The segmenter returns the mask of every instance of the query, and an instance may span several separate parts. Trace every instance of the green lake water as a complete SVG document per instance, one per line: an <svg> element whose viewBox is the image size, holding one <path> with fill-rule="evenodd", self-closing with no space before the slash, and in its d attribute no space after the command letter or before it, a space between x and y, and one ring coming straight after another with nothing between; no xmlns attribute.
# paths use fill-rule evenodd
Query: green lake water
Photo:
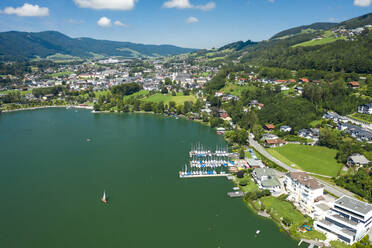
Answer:
<svg viewBox="0 0 372 248"><path fill-rule="evenodd" d="M118 248L122 247L145 248L192 248L225 247L229 248L252 247L282 248L297 247L296 242L280 232L278 227L271 221L258 216L245 207L241 199L232 199L227 197L226 193L232 190L233 184L225 178L179 179L178 172L186 163L191 144L196 143L213 146L225 144L223 138L215 134L214 130L191 121L179 120L144 114L94 114L84 110L46 109L42 110L0 114L0 193L1 197L0 212L1 219L0 230L0 247L9 248ZM111 198L106 206L99 201L104 189ZM254 235L257 229L261 230L260 235Z"/></svg>

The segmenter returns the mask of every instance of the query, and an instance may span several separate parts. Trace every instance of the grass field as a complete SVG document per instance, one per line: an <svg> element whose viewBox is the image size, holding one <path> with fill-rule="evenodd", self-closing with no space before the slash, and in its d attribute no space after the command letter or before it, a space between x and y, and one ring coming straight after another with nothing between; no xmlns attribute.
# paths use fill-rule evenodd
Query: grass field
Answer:
<svg viewBox="0 0 372 248"><path fill-rule="evenodd" d="M290 230L292 236L299 239L301 238L314 239L325 240L327 236L315 230L304 233L297 232L297 228L312 220L308 216L307 218L298 211L291 203L286 201L279 198L276 198L272 196L267 196L269 197L264 197L260 199L262 204L266 210L270 211L270 215L277 221L279 221L285 218L289 219L292 223Z"/></svg>
<svg viewBox="0 0 372 248"><path fill-rule="evenodd" d="M355 113L349 116L350 117L363 122L372 123L372 116L368 114Z"/></svg>
<svg viewBox="0 0 372 248"><path fill-rule="evenodd" d="M225 92L224 93L233 95L238 96L240 97L243 91L243 90L251 88L255 88L252 86L243 86L235 84L229 83L219 91Z"/></svg>
<svg viewBox="0 0 372 248"><path fill-rule="evenodd" d="M336 158L337 150L326 148L328 147L314 146L301 145L293 144L289 144L278 148L274 148L266 149L269 153L283 162L293 167L292 165L297 168L301 169L305 171L311 172L327 176L337 176L339 170L343 165L337 162Z"/></svg>
<svg viewBox="0 0 372 248"><path fill-rule="evenodd" d="M185 96L181 94L177 94L177 96L173 96L169 94L165 95L161 94L162 93L159 93L152 95L144 99L144 101L146 101L158 103L162 101L166 104L167 104L171 101L173 101L177 104L175 105L180 105L187 101L191 101L194 102L196 101L196 97L192 95L186 96Z"/></svg>
<svg viewBox="0 0 372 248"><path fill-rule="evenodd" d="M4 95L8 94L12 92L20 92L21 95L23 95L27 94L32 93L32 90L23 91L21 90L6 90L4 91L0 91L0 94L4 94Z"/></svg>
<svg viewBox="0 0 372 248"><path fill-rule="evenodd" d="M323 45L329 43L336 42L334 41L345 39L341 37L335 38L337 37L327 37L325 38L324 38L316 40L312 40L300 43L293 46L291 47L301 47L299 46L305 47L310 46Z"/></svg>
<svg viewBox="0 0 372 248"><path fill-rule="evenodd" d="M49 75L55 78L58 77L64 76L68 76L72 74L73 74L73 72L67 71L63 72L59 72L51 74Z"/></svg>

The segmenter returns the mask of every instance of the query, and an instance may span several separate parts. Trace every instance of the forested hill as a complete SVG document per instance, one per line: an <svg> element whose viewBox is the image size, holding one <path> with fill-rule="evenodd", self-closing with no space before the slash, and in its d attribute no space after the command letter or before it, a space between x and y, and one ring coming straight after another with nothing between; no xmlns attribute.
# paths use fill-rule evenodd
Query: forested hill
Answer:
<svg viewBox="0 0 372 248"><path fill-rule="evenodd" d="M45 58L49 56L70 56L84 58L89 58L100 55L107 56L137 57L146 56L163 56L176 55L191 52L197 50L168 45L147 45L128 42L119 42L103 40L98 40L87 38L71 38L61 33L53 31L49 31L36 33L20 32L13 31L0 33L0 57L4 59L21 58L31 58L38 57Z"/></svg>
<svg viewBox="0 0 372 248"><path fill-rule="evenodd" d="M258 44L258 42L254 42L250 40L246 41L247 42L240 41L232 43L230 43L218 49L220 51L228 49L233 49L237 51L239 51L243 49L249 47L247 46L252 46Z"/></svg>
<svg viewBox="0 0 372 248"><path fill-rule="evenodd" d="M310 25L305 25L288 29L280 32L271 37L271 39L283 38L308 32L313 32L321 30L329 30L333 28L342 27L351 29L361 27L372 23L372 13L370 13L339 23L326 22L322 22L314 23Z"/></svg>
<svg viewBox="0 0 372 248"><path fill-rule="evenodd" d="M271 39L274 39L281 38L302 33L303 32L309 30L313 31L322 30L327 30L332 28L338 25L337 23L325 22L318 22L320 23L316 23L309 25L305 25L288 29L280 32L274 35Z"/></svg>
<svg viewBox="0 0 372 248"><path fill-rule="evenodd" d="M333 23L319 23L295 28L281 32L274 36L274 39L258 42L238 42L229 44L219 49L221 58L219 61L214 58L214 63L227 64L233 61L238 61L245 63L262 66L283 68L291 70L301 70L306 69L328 71L366 74L372 72L372 25L372 13L348 20L337 24Z"/></svg>

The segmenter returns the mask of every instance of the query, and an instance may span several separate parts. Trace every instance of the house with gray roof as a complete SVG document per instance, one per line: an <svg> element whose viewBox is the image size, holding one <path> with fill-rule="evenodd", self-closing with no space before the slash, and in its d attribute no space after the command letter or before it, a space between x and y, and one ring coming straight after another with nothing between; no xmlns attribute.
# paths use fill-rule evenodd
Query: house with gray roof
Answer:
<svg viewBox="0 0 372 248"><path fill-rule="evenodd" d="M252 175L253 178L256 182L260 190L261 189L266 189L273 193L280 192L281 188L281 186L280 182L277 177L275 171L271 168L265 167L263 168L257 168L253 170Z"/></svg>
<svg viewBox="0 0 372 248"><path fill-rule="evenodd" d="M355 167L359 167L364 166L369 164L370 162L364 155L358 154L354 154L350 156L349 157L347 160L347 165L351 167L353 166Z"/></svg>

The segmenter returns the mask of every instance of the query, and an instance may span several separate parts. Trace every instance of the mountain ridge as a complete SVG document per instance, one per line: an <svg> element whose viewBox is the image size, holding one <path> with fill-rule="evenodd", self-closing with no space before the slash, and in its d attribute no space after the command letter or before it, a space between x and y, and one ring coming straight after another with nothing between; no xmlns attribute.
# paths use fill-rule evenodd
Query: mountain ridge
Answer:
<svg viewBox="0 0 372 248"><path fill-rule="evenodd" d="M104 40L100 40L87 37L72 38L64 34L57 31L29 32L10 31L0 33L0 57L19 57L28 59L38 57L45 58L57 54L62 54L68 56L84 58L90 58L95 57L91 54L98 54L104 56L135 57L138 56L144 57L159 56L169 56L196 51L199 49L186 48L170 45L151 45L138 43Z"/></svg>

